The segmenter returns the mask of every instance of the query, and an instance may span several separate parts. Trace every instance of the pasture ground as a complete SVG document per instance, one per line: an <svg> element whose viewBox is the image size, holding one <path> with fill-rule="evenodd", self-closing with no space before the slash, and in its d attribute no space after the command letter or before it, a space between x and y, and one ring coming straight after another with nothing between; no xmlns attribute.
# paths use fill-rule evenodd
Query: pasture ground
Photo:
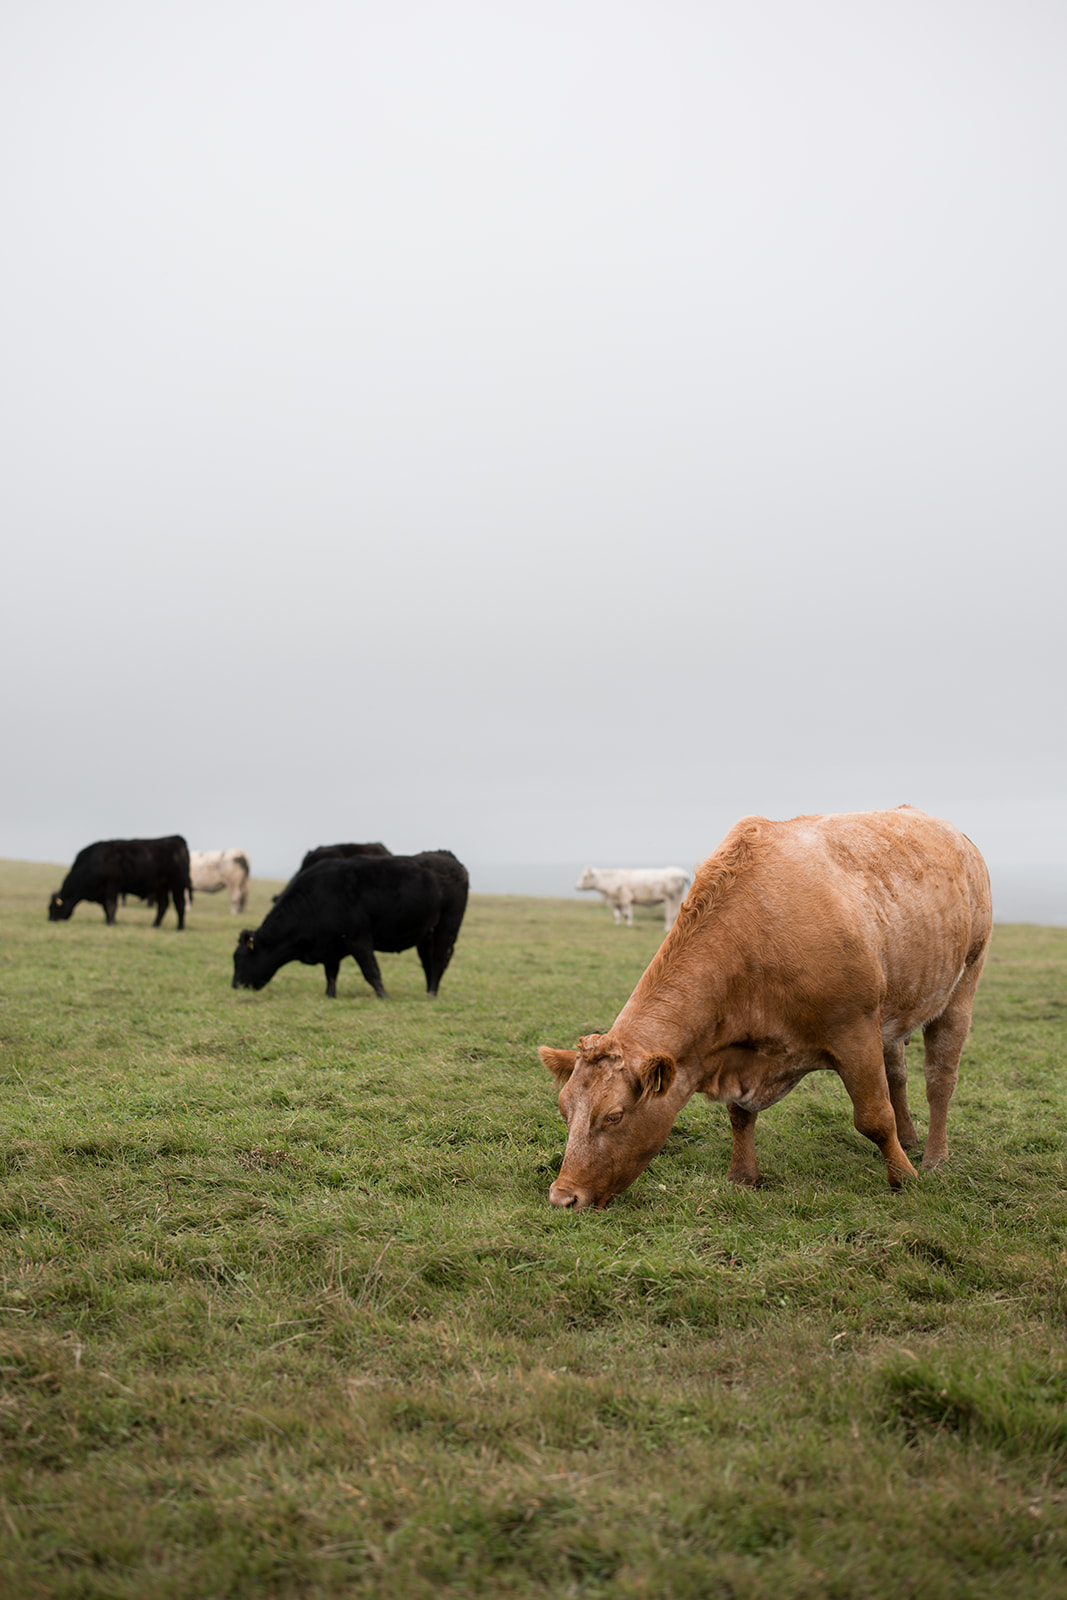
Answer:
<svg viewBox="0 0 1067 1600"><path fill-rule="evenodd" d="M476 897L436 1004L425 999L415 953L381 959L391 1002L378 1003L348 961L331 1004L321 969L287 966L261 994L230 990L236 926L261 921L272 885L256 882L249 915L232 919L225 897L198 896L184 935L131 904L109 930L95 905L54 926L44 915L56 868L0 865L0 1594L85 1600L438 1595L672 1597L1061 1597L1067 1590L1067 1205L1065 1189L1067 929L998 928L950 1121L951 1161L898 1196L888 1191L879 1154L856 1134L839 1080L813 1077L759 1121L763 1187L752 1193L728 1187L729 1124L722 1110L691 1103L663 1152L632 1190L601 1214L557 1214L545 1200L565 1144L550 1082L534 1051L609 1024L662 937L656 914L618 930L600 904ZM926 1126L917 1059L912 1103Z"/></svg>

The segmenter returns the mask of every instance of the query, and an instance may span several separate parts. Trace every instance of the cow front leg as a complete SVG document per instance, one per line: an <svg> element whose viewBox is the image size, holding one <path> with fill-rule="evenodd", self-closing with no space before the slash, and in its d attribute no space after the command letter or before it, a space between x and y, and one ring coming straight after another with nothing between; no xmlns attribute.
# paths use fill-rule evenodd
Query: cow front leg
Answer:
<svg viewBox="0 0 1067 1600"><path fill-rule="evenodd" d="M116 896L106 897L103 903L103 908L105 912L106 925L114 925L116 921L117 906L118 902Z"/></svg>
<svg viewBox="0 0 1067 1600"><path fill-rule="evenodd" d="M876 1026L862 1026L835 1040L832 1052L837 1069L853 1103L854 1125L859 1132L877 1145L885 1161L888 1182L891 1188L898 1189L904 1180L918 1176L901 1146L897 1131L897 1120L889 1090L880 1032Z"/></svg>
<svg viewBox="0 0 1067 1600"><path fill-rule="evenodd" d="M729 1104L727 1108L733 1133L733 1144L728 1180L739 1185L754 1187L758 1184L758 1169L754 1139L754 1130L758 1112L747 1110L736 1104Z"/></svg>
<svg viewBox="0 0 1067 1600"><path fill-rule="evenodd" d="M381 1000L388 997L383 985L380 970L372 947L368 944L353 944L349 946L350 952L357 963L364 978Z"/></svg>
<svg viewBox="0 0 1067 1600"><path fill-rule="evenodd" d="M897 1136L902 1146L906 1148L914 1147L920 1141L909 1109L906 1088L907 1072L905 1054L906 1041L900 1041L895 1044L885 1046L883 1054L888 1089L896 1120Z"/></svg>
<svg viewBox="0 0 1067 1600"><path fill-rule="evenodd" d="M326 981L326 997L335 999L337 994L336 986L340 963L339 959L324 960L324 966Z"/></svg>
<svg viewBox="0 0 1067 1600"><path fill-rule="evenodd" d="M621 895L621 903L625 922L627 926L633 926L633 896L625 892Z"/></svg>

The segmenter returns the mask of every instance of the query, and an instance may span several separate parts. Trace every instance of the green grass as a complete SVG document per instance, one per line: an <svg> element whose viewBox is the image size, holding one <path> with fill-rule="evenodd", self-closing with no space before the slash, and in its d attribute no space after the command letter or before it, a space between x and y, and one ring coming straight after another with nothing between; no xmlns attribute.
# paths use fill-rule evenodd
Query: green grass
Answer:
<svg viewBox="0 0 1067 1600"><path fill-rule="evenodd" d="M1067 930L998 928L950 1118L948 1165L893 1196L876 1151L856 1134L839 1081L814 1077L759 1121L762 1188L750 1193L726 1185L730 1140L726 1114L692 1102L646 1174L604 1213L558 1213L546 1203L565 1137L536 1047L608 1026L663 935L657 914L618 930L600 905L476 896L436 1003L426 1000L415 953L381 958L390 1003L377 1002L350 961L328 1003L321 969L287 966L261 994L229 989L237 927L261 921L272 885L256 882L247 916L232 919L224 897L198 897L183 935L132 905L109 930L96 906L50 926L44 912L58 869L0 864L0 1595L72 1597L414 1596L907 1597L1061 1596L1067 1589L1067 1197L1065 1189ZM920 1124L926 1108L916 1061L912 1103Z"/></svg>

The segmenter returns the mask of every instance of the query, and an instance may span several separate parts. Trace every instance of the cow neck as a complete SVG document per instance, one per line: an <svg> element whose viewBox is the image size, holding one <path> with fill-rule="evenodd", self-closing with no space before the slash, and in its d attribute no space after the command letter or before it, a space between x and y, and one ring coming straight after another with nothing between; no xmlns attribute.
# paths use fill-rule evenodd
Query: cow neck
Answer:
<svg viewBox="0 0 1067 1600"><path fill-rule="evenodd" d="M718 913L678 924L656 953L612 1029L641 1049L672 1054L680 1070L702 1077L707 1054L729 1043L729 1015L739 967L738 954L726 920Z"/></svg>
<svg viewBox="0 0 1067 1600"><path fill-rule="evenodd" d="M302 944L299 932L288 931L278 936L268 937L265 953L272 964L272 971L276 971L281 966L291 961L300 959Z"/></svg>
<svg viewBox="0 0 1067 1600"><path fill-rule="evenodd" d="M259 929L254 932L253 937L254 941L253 952L269 970L266 981L283 965L290 961L298 958L296 954L297 937L282 929L269 927L270 917L274 915L273 910Z"/></svg>

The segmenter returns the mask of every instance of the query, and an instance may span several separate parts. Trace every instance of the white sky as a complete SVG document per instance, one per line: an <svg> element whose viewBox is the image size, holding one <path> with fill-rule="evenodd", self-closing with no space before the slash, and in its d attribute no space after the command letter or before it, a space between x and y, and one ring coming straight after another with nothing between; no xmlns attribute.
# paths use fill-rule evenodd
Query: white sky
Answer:
<svg viewBox="0 0 1067 1600"><path fill-rule="evenodd" d="M1067 578L1067 9L1052 0L832 0L302 1L7 0L0 22L0 439L4 557L1 854L65 861L94 837L183 831L195 849L242 843L261 872L286 874L311 843L380 837L397 850L447 845L468 861L693 862L740 816L918 803L960 822L994 861L1067 860L1063 613Z"/></svg>

